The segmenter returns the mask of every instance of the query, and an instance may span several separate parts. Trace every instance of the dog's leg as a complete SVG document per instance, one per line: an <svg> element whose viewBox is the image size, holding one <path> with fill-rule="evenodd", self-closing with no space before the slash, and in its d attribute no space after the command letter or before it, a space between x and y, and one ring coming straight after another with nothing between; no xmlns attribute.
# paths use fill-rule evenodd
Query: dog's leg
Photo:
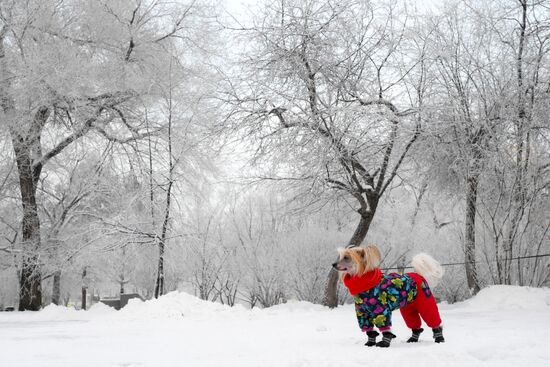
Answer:
<svg viewBox="0 0 550 367"><path fill-rule="evenodd" d="M420 334L425 330L423 328L419 328L417 329L412 329L412 335L407 341L407 343L418 342Z"/></svg>
<svg viewBox="0 0 550 367"><path fill-rule="evenodd" d="M365 345L370 347L376 345L376 339L379 334L378 332L374 330L369 330L371 331L367 331L368 340L366 344L365 342Z"/></svg>
<svg viewBox="0 0 550 367"><path fill-rule="evenodd" d="M440 326L436 328L432 328L434 340L436 343L441 343L445 342L442 331L442 327Z"/></svg>
<svg viewBox="0 0 550 367"><path fill-rule="evenodd" d="M382 334L383 338L382 341L379 342L375 345L378 347L389 347L392 339L397 337L397 336L390 331L384 331Z"/></svg>

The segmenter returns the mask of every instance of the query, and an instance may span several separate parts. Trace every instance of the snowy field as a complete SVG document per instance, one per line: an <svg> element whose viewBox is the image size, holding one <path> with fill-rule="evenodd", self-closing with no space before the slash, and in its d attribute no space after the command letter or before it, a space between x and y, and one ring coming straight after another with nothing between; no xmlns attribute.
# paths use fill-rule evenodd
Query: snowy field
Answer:
<svg viewBox="0 0 550 367"><path fill-rule="evenodd" d="M74 311L52 305L37 313L0 313L0 366L10 367L21 366L61 367L66 366L219 366L257 367L262 366L312 366L316 367L387 366L550 366L550 289L543 289L497 286L484 290L475 298L464 303L440 306L445 327L446 344L433 344L430 331L424 333L419 344L408 344L404 342L409 335L398 312L394 314L395 324L394 331L398 336L389 349L363 347L366 338L357 327L352 305L332 310L302 302L294 302L264 310L250 310L240 307L231 308L216 304L204 302L184 293L171 293L158 300L146 302L135 301L119 312L97 304L89 311Z"/></svg>

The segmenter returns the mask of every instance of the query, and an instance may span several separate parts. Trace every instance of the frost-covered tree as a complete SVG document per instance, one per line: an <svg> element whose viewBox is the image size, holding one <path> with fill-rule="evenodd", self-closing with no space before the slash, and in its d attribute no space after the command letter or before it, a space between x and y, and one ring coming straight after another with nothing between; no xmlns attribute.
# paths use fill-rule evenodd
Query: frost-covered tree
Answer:
<svg viewBox="0 0 550 367"><path fill-rule="evenodd" d="M358 213L358 224L347 245L360 245L366 236L381 198L396 180L411 148L420 134L424 76L422 41L419 47L405 38L408 27L406 13L398 5L359 1L308 1L297 4L283 1L269 1L252 27L245 27L242 36L248 43L242 59L243 70L231 80L226 100L235 107L230 111L234 127L245 134L255 146L255 158L259 165L258 178L283 181L294 185L301 203L323 205L334 200L344 202ZM337 304L337 277L334 271L329 276L325 303L333 307Z"/></svg>
<svg viewBox="0 0 550 367"><path fill-rule="evenodd" d="M529 241L543 244L544 223L534 224L538 203L547 181L544 177L544 166L547 162L546 121L540 118L548 111L546 87L549 75L546 70L548 33L546 29L549 20L543 3L531 4L526 1L472 3L465 0L447 4L438 15L428 19L428 30L429 58L435 65L431 87L434 92L428 107L436 116L427 148L432 161L433 172L438 172L436 182L445 185L447 190L454 190L461 185L465 200L464 239L465 264L468 286L474 294L480 289L480 283L476 264L480 256L479 239L493 242L492 249L484 249L489 268L496 266L494 282L511 284L511 258L536 253L521 248L522 237L541 225L542 230Z"/></svg>
<svg viewBox="0 0 550 367"><path fill-rule="evenodd" d="M188 20L195 14L194 3L189 4L164 1L91 1L70 0L62 1L1 1L0 7L0 101L2 108L2 128L9 132L17 166L22 208L20 299L19 310L38 310L42 302L40 258L41 234L36 193L42 173L50 161L61 154L66 148L91 133L115 142L124 143L150 134L143 123L143 108L159 99L159 92L152 80L154 75L167 66L166 60L172 57L167 46L176 39L185 38Z"/></svg>

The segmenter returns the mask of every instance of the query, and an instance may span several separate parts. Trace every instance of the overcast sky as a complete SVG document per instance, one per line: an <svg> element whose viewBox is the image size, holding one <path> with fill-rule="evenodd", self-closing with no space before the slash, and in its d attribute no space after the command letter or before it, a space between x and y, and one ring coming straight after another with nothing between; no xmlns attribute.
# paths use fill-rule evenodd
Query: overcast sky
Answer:
<svg viewBox="0 0 550 367"><path fill-rule="evenodd" d="M262 2L262 0L222 0L226 3L226 7L229 13L241 19L244 19L241 17L246 17L250 16L250 11L253 6L257 4ZM445 2L447 0L394 0L400 2L405 2L409 4L416 4L419 8L430 9L435 9L439 5ZM299 0L293 0L298 2Z"/></svg>

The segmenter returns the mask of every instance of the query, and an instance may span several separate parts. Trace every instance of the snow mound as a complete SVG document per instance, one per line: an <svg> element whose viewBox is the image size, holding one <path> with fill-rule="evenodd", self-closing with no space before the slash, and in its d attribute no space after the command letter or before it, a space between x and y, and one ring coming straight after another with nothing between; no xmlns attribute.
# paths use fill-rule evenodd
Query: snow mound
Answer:
<svg viewBox="0 0 550 367"><path fill-rule="evenodd" d="M502 311L507 310L537 310L550 308L550 288L538 288L504 285L495 285L483 289L473 298L465 302L468 308L475 310L487 311L498 310Z"/></svg>
<svg viewBox="0 0 550 367"><path fill-rule="evenodd" d="M237 311L240 307L231 307L217 303L205 301L187 293L174 291L167 294L159 298L146 301L142 301L138 299L131 299L127 305L118 312L117 318L136 319L141 319L145 318L150 319L177 318L188 317L198 318L211 317L218 314L226 314Z"/></svg>
<svg viewBox="0 0 550 367"><path fill-rule="evenodd" d="M32 311L16 312L14 314L15 318L27 319L37 321L55 321L78 320L86 320L89 318L86 311L81 310L77 310L71 307L62 306L62 305L49 304L37 312Z"/></svg>
<svg viewBox="0 0 550 367"><path fill-rule="evenodd" d="M99 315L108 314L117 311L112 307L108 306L103 303L99 302L94 304L93 305L87 312L89 313L93 313L95 315Z"/></svg>

